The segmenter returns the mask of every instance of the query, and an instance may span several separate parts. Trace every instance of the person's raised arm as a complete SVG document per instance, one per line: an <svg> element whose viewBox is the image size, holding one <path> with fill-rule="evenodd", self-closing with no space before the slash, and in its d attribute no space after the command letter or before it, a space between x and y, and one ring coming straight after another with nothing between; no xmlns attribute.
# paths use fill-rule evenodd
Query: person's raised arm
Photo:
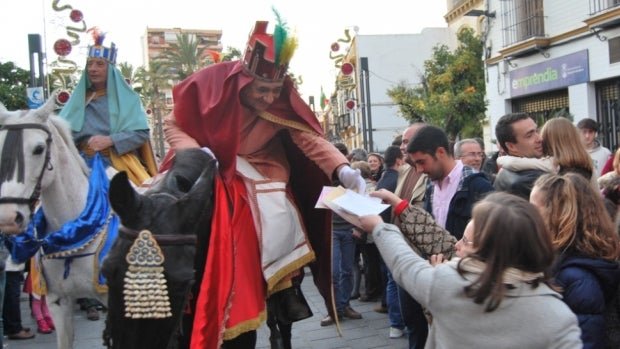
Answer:
<svg viewBox="0 0 620 349"><path fill-rule="evenodd" d="M163 128L166 141L170 144L171 148L176 150L186 148L196 148L200 147L196 140L189 136L188 134L181 130L176 122L173 111L164 118L164 126Z"/></svg>
<svg viewBox="0 0 620 349"><path fill-rule="evenodd" d="M432 215L427 212L423 209L414 205L410 205L406 200L402 200L396 195L384 189L380 189L369 194L370 196L379 197L386 203L391 205L394 210L394 215L398 216L400 220L400 225L399 227L408 243L425 258L435 254L442 254L449 259L452 257L457 239L446 230L437 224Z"/></svg>

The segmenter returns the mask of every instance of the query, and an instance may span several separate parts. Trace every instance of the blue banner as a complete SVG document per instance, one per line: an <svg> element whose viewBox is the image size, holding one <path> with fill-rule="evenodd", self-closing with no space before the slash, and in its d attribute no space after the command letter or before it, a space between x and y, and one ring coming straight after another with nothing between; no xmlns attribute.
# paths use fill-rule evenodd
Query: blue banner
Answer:
<svg viewBox="0 0 620 349"><path fill-rule="evenodd" d="M511 92L511 97L527 95L543 91L549 91L589 81L588 50L584 50L572 54L515 70L510 72Z"/></svg>

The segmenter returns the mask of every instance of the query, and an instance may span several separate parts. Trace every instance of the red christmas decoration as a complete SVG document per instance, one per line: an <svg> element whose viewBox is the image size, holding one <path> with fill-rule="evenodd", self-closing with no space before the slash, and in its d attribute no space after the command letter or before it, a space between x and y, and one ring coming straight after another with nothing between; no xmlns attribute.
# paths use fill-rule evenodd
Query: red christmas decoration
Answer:
<svg viewBox="0 0 620 349"><path fill-rule="evenodd" d="M152 114L152 110L149 108L150 109L146 109L146 113L147 115L151 115Z"/></svg>
<svg viewBox="0 0 620 349"><path fill-rule="evenodd" d="M131 80L129 78L125 78L125 82L129 85L131 85Z"/></svg>
<svg viewBox="0 0 620 349"><path fill-rule="evenodd" d="M69 16L72 21L76 23L82 21L83 17L83 13L79 10L73 10L70 12L70 16Z"/></svg>
<svg viewBox="0 0 620 349"><path fill-rule="evenodd" d="M58 39L54 44L54 52L60 56L64 57L70 54L72 50L72 46L70 42L66 39Z"/></svg>
<svg viewBox="0 0 620 349"><path fill-rule="evenodd" d="M70 97L70 93L67 91L62 91L56 95L56 102L59 104L63 105L66 104Z"/></svg>
<svg viewBox="0 0 620 349"><path fill-rule="evenodd" d="M335 52L339 51L340 47L340 45L336 42L334 42L333 44L332 42L331 49L334 53Z"/></svg>
<svg viewBox="0 0 620 349"><path fill-rule="evenodd" d="M356 104L355 100L347 100L345 104L348 110L352 110L355 109L356 105Z"/></svg>
<svg viewBox="0 0 620 349"><path fill-rule="evenodd" d="M347 62L347 63L342 64L341 69L342 74L347 76L352 74L354 70L354 68L353 64Z"/></svg>

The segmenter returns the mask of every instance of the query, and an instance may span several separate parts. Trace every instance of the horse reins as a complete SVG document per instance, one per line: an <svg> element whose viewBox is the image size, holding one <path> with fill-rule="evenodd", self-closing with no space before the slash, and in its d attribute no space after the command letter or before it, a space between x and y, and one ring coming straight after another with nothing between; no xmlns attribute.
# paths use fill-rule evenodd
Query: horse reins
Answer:
<svg viewBox="0 0 620 349"><path fill-rule="evenodd" d="M54 169L50 162L51 157L50 146L52 142L52 136L50 131L47 126L36 123L25 123L23 124L13 124L3 125L0 127L0 131L7 131L16 130L21 131L24 129L39 129L47 133L46 144L46 151L44 163L39 174L37 181L33 190L33 192L29 198L21 197L0 197L0 204L12 203L17 204L27 204L30 209L30 217L33 218L36 204L39 199L41 192L42 179L46 169L50 170Z"/></svg>

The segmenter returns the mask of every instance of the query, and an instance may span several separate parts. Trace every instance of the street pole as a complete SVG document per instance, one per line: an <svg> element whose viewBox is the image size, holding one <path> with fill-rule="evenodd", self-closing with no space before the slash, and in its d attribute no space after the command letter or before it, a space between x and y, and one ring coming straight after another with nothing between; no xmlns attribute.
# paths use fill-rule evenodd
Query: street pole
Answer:
<svg viewBox="0 0 620 349"><path fill-rule="evenodd" d="M368 147L365 143L365 149L370 152L374 152L373 138L373 134L371 108L370 91L369 84L369 78L368 57L361 57L361 66L363 85L364 90L361 94L362 98L365 102L363 102L362 115L364 114L364 110L366 110L366 117L365 119L363 115L363 125L367 125L368 138ZM366 139L366 134L364 134L364 138Z"/></svg>
<svg viewBox="0 0 620 349"><path fill-rule="evenodd" d="M41 34L28 34L29 51L30 75L30 87L44 87L43 55L41 45ZM48 94L45 88L44 89L44 97L47 98ZM35 67L35 56L36 54L38 64ZM38 71L38 79L36 74Z"/></svg>

